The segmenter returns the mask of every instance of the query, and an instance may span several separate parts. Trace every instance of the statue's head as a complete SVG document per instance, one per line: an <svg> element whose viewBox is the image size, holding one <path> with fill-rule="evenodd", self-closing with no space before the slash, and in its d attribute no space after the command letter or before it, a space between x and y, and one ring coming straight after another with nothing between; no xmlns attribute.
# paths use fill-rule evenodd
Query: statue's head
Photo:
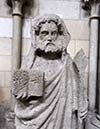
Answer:
<svg viewBox="0 0 100 129"><path fill-rule="evenodd" d="M35 38L34 44L35 46L35 51L43 51L44 53L53 52L51 53L56 52L63 52L61 51L66 50L67 47L70 39L70 35L67 30L64 23L61 18L56 15L52 15L48 14L49 15L46 15L42 17L36 18L35 22L34 22L32 30L34 33L32 33L32 35L34 34Z"/></svg>

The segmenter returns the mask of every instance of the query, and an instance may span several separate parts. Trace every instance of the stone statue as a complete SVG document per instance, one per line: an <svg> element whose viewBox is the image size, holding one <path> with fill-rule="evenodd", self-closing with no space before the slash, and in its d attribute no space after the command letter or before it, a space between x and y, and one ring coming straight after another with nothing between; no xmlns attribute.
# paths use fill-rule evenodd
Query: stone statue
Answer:
<svg viewBox="0 0 100 129"><path fill-rule="evenodd" d="M84 124L84 120L86 116L87 110L87 99L84 93L84 81L81 76L84 72L86 65L85 57L80 51L73 61L70 56L67 52L67 47L70 40L70 35L62 19L56 15L52 15L48 14L50 15L40 16L35 18L32 22L32 42L29 54L26 59L22 64L22 68L14 72L13 79L13 93L16 99L15 112L16 117L15 120L16 129L83 129ZM82 61L80 64L78 59Z"/></svg>

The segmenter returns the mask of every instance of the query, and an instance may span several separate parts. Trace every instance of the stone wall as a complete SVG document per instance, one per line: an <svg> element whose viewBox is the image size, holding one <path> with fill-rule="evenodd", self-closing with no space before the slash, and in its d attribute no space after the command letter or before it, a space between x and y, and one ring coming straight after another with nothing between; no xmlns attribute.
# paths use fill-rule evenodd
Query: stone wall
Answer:
<svg viewBox="0 0 100 129"><path fill-rule="evenodd" d="M66 25L71 35L71 40L68 47L68 51L72 57L73 59L75 55L82 47L85 53L89 60L89 27L88 14L82 10L81 5L81 0L33 0L33 4L31 4L31 6L25 9L26 13L25 18L23 22L23 28L22 53L23 56L27 56L28 53L30 48L31 40L31 33L30 35L31 29L31 22L33 17L39 14L44 14L49 13L53 14L54 13L60 16L60 17L64 19ZM10 105L11 101L11 95L10 91L11 85L11 79L12 55L12 29L13 31L12 24L13 20L12 19L11 10L6 3L6 0L0 0L0 126L1 124L0 129L7 129L6 126L5 120L6 114L9 110ZM86 78L84 79L87 79L88 73L88 66L86 72ZM86 83L86 90L87 88L87 81L85 81ZM10 127L10 129L12 128L13 129L13 127Z"/></svg>
<svg viewBox="0 0 100 129"><path fill-rule="evenodd" d="M26 8L26 12L25 19L23 23L23 36L22 47L23 45L22 54L23 56L27 56L28 52L30 48L31 40L31 33L30 35L31 27L31 21L33 17L39 14L51 13L53 14L54 13L58 15L62 18L63 18L68 29L71 35L71 40L68 47L68 52L71 54L72 58L73 58L78 51L79 51L82 47L85 53L89 60L89 27L88 14L82 10L81 5L81 0L37 0L33 0L33 3L30 10L28 9L30 8ZM11 9L6 4L6 0L0 0L0 104L5 103L3 102L9 103L11 99L10 97L11 77L11 70L12 48L12 22ZM88 73L88 68L87 71Z"/></svg>

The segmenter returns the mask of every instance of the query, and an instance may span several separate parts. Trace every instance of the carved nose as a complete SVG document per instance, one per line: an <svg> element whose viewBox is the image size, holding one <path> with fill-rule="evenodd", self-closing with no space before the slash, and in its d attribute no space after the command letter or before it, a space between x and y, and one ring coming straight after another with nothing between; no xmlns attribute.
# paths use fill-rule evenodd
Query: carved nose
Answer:
<svg viewBox="0 0 100 129"><path fill-rule="evenodd" d="M52 42L50 41L52 41L52 37L50 35L48 38L48 41Z"/></svg>
<svg viewBox="0 0 100 129"><path fill-rule="evenodd" d="M53 41L51 40L53 39L48 39L49 42Z"/></svg>

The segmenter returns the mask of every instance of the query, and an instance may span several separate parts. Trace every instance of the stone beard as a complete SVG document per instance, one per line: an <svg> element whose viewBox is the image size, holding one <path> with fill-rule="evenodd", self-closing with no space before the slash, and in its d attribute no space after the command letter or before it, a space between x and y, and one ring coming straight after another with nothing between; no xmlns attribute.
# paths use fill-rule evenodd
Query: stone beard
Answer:
<svg viewBox="0 0 100 129"><path fill-rule="evenodd" d="M78 90L80 86L79 83L79 76L77 70L74 65L72 60L66 50L66 48L69 42L70 38L70 36L63 22L58 16L54 15L45 15L47 16L40 17L36 19L35 20L33 27L34 34L35 38L34 48L31 48L31 51L29 55L29 60L25 62L27 63L31 62L30 64L26 65L29 69L35 71L33 70L41 71L41 73L44 73L43 94L43 95L37 98L34 95L30 97L26 97L27 99L23 101L21 99L23 95L19 97L21 98L17 101L15 108L16 120L15 118L16 129L77 129L82 129L82 119L80 118L81 114L81 107L82 109L83 98L80 99L79 96L80 94ZM32 94L32 89L31 91L31 96ZM34 89L33 87L33 91L34 93Z"/></svg>

